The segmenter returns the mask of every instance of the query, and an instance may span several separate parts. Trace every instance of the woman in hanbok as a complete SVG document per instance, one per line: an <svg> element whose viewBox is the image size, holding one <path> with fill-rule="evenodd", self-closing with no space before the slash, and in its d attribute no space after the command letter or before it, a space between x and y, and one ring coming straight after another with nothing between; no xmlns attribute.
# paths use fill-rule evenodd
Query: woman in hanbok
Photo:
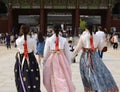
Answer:
<svg viewBox="0 0 120 92"><path fill-rule="evenodd" d="M44 49L44 60L43 77L43 82L45 87L47 91L48 92L75 92L75 88L72 81L72 77L70 65L71 61L69 48L68 43L66 39L59 35L59 31L61 30L61 26L58 24L57 23L54 27L54 31L55 33L49 38L47 38Z"/></svg>
<svg viewBox="0 0 120 92"><path fill-rule="evenodd" d="M96 50L98 49L101 50L106 46L106 43L101 43L100 39L97 35L92 32L93 28L93 25L91 23L87 23L86 26L85 30L82 35L81 35L78 43L76 48L73 53L72 52L73 58L81 49L82 51L82 52L80 60L80 71L83 84L85 92L118 92L118 88L110 72L105 65L102 60L99 56Z"/></svg>
<svg viewBox="0 0 120 92"><path fill-rule="evenodd" d="M23 35L16 40L16 44L19 51L16 55L16 61L14 69L15 77L15 81L17 89L17 92L41 92L40 89L40 74L37 61L36 60L34 53L36 49L36 41L28 35L30 28L30 27L26 25L22 25L20 29L20 31L21 31Z"/></svg>

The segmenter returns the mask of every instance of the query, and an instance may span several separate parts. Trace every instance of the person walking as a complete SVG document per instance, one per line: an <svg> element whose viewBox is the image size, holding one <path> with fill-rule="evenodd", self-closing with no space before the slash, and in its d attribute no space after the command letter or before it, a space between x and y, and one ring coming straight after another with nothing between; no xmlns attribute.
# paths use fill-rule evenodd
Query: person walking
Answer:
<svg viewBox="0 0 120 92"><path fill-rule="evenodd" d="M74 51L75 47L72 40L70 39L68 42L69 45L69 49L71 53ZM73 63L76 63L76 59L74 57Z"/></svg>
<svg viewBox="0 0 120 92"><path fill-rule="evenodd" d="M84 88L84 91L87 92L118 92L118 88L110 72L105 65L102 60L99 56L96 50L97 49L101 50L106 46L105 43L101 42L100 37L99 39L98 35L95 34L91 31L93 31L93 27L92 23L87 23L86 26L85 30L82 35L81 35L78 43L76 48L75 49L72 54L74 58L76 54L81 50L83 51L80 59L80 71L83 84Z"/></svg>
<svg viewBox="0 0 120 92"><path fill-rule="evenodd" d="M75 92L75 88L72 82L72 77L70 65L71 61L70 57L70 53L68 43L66 39L66 38L63 37L59 35L59 31L61 30L61 26L58 24L54 25L54 29L53 27L55 33L49 38L48 37L45 44L44 53L44 60L43 77L43 82L45 87L47 91L48 92Z"/></svg>
<svg viewBox="0 0 120 92"><path fill-rule="evenodd" d="M6 33L6 36L5 37L7 49L10 48L11 50L11 45L10 34Z"/></svg>
<svg viewBox="0 0 120 92"><path fill-rule="evenodd" d="M20 29L20 31L21 31L23 35L16 40L16 44L19 51L16 55L16 62L14 67L15 79L16 86L17 90L17 92L41 92L40 89L40 75L38 64L35 57L34 53L36 49L36 41L28 35L30 28L30 26L26 25L22 25Z"/></svg>
<svg viewBox="0 0 120 92"><path fill-rule="evenodd" d="M118 34L116 33L114 33L112 38L111 39L113 43L113 49L117 49L118 47L118 42L119 44L118 38Z"/></svg>
<svg viewBox="0 0 120 92"><path fill-rule="evenodd" d="M45 42L44 38L41 32L38 32L37 39L37 48L35 49L37 49L36 53L38 57L38 62L40 65L41 68L42 66L43 58L43 54L44 50Z"/></svg>
<svg viewBox="0 0 120 92"><path fill-rule="evenodd" d="M17 37L18 39L18 34L15 34L14 39L14 47L16 48L17 47L16 42Z"/></svg>
<svg viewBox="0 0 120 92"><path fill-rule="evenodd" d="M96 36L97 34L100 39L101 43L103 43L101 42L105 43L107 38L106 39L106 35L104 31L102 31L102 27L100 26L98 26L98 31L96 32ZM98 53L101 59L102 57L103 59L103 51L102 51L98 49Z"/></svg>

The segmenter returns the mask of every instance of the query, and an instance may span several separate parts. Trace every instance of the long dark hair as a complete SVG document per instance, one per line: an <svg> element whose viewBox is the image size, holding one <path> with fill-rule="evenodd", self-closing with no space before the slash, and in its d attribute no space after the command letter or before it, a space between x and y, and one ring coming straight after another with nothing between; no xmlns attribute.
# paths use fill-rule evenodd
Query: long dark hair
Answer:
<svg viewBox="0 0 120 92"><path fill-rule="evenodd" d="M42 32L39 31L38 34L38 40L39 42L43 42L44 40L44 38Z"/></svg>
<svg viewBox="0 0 120 92"><path fill-rule="evenodd" d="M27 34L28 34L30 30L30 26L26 25L22 25L20 28L20 30L23 34L24 36L24 54L25 58L28 58L28 54L27 41Z"/></svg>
<svg viewBox="0 0 120 92"><path fill-rule="evenodd" d="M57 38L58 36L58 35L61 30L61 25L59 24L55 24L53 27L53 29L56 35Z"/></svg>
<svg viewBox="0 0 120 92"><path fill-rule="evenodd" d="M91 36L93 32L93 24L88 22L87 22L85 26L85 28L89 30L90 34Z"/></svg>
<svg viewBox="0 0 120 92"><path fill-rule="evenodd" d="M20 30L21 32L24 36L24 40L27 40L27 34L28 34L30 30L30 26L28 25L21 25Z"/></svg>

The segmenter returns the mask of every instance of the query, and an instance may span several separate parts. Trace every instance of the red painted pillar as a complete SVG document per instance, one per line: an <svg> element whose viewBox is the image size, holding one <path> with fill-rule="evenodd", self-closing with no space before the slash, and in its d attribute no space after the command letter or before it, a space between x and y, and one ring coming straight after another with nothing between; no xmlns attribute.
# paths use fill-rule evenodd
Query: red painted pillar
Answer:
<svg viewBox="0 0 120 92"><path fill-rule="evenodd" d="M111 11L110 6L107 11L106 20L106 27L109 31L110 30L111 24Z"/></svg>
<svg viewBox="0 0 120 92"><path fill-rule="evenodd" d="M40 30L43 34L44 35L45 34L44 29L45 31L45 24L44 26L45 22L45 16L44 18L45 13L43 8L41 8L40 11Z"/></svg>
<svg viewBox="0 0 120 92"><path fill-rule="evenodd" d="M78 35L79 31L78 33L80 24L80 18L79 9L77 9L79 8L75 9L75 30L73 31L75 31L74 35Z"/></svg>
<svg viewBox="0 0 120 92"><path fill-rule="evenodd" d="M71 36L74 36L75 24L75 12L72 12L72 29Z"/></svg>
<svg viewBox="0 0 120 92"><path fill-rule="evenodd" d="M10 6L8 10L8 32L10 33L12 31L13 25L13 17L12 10L12 6Z"/></svg>

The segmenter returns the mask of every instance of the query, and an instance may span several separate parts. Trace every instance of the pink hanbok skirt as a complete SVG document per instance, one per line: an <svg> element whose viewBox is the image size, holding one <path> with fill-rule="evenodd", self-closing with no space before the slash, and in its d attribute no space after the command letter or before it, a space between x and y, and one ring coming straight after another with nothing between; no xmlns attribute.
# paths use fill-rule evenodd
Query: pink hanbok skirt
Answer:
<svg viewBox="0 0 120 92"><path fill-rule="evenodd" d="M75 88L72 81L72 77L70 65L67 59L66 60L66 56L65 56L63 51L59 51L55 52L52 52L48 59L47 60L44 66L43 71L43 82L45 87L47 91L48 92L75 92Z"/></svg>

